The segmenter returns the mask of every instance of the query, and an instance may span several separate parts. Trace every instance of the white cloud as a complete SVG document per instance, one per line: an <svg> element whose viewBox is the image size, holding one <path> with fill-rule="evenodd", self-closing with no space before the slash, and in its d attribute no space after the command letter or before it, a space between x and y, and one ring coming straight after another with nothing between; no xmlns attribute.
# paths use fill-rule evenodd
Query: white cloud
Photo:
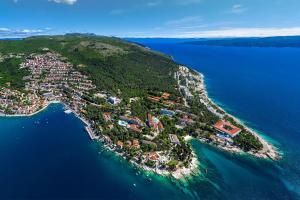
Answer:
<svg viewBox="0 0 300 200"><path fill-rule="evenodd" d="M244 13L247 9L242 5L240 4L236 4L232 6L230 11L229 12L229 13L238 14Z"/></svg>
<svg viewBox="0 0 300 200"><path fill-rule="evenodd" d="M72 5L76 3L78 1L76 0L48 0L51 2L60 3Z"/></svg>
<svg viewBox="0 0 300 200"><path fill-rule="evenodd" d="M166 22L165 24L168 26L178 27L179 26L185 26L193 24L198 23L202 20L200 16L186 16L188 17L184 17L180 19L172 20Z"/></svg>
<svg viewBox="0 0 300 200"><path fill-rule="evenodd" d="M174 35L172 36L174 37L187 38L214 38L235 37L261 37L282 36L291 36L300 35L300 27L293 27L289 28L238 28L228 29L216 30L200 31L196 31L184 32Z"/></svg>
<svg viewBox="0 0 300 200"><path fill-rule="evenodd" d="M51 30L50 28L40 29L14 29L4 28L0 28L0 37L26 37L36 35L41 35L46 33L50 31Z"/></svg>

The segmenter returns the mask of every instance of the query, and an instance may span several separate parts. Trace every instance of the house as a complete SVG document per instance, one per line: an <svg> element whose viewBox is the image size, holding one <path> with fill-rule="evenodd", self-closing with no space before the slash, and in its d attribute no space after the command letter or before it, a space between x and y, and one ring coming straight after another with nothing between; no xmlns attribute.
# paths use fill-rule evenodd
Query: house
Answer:
<svg viewBox="0 0 300 200"><path fill-rule="evenodd" d="M195 123L195 121L188 116L186 115L183 116L183 117L179 119L179 124L183 126L191 125Z"/></svg>
<svg viewBox="0 0 300 200"><path fill-rule="evenodd" d="M163 115L170 117L173 117L175 114L175 112L170 110L165 109L161 109L160 113Z"/></svg>
<svg viewBox="0 0 300 200"><path fill-rule="evenodd" d="M148 114L147 117L147 124L150 128L154 128L156 130L160 132L164 130L163 124L162 124L158 118L154 117L150 114Z"/></svg>
<svg viewBox="0 0 300 200"><path fill-rule="evenodd" d="M143 124L142 120L138 119L140 118L134 117L120 116L120 119L128 123L129 124L133 124L141 126L143 126Z"/></svg>
<svg viewBox="0 0 300 200"><path fill-rule="evenodd" d="M169 134L169 138L171 142L171 143L175 144L180 145L180 142L177 136L178 135L173 134Z"/></svg>
<svg viewBox="0 0 300 200"><path fill-rule="evenodd" d="M111 124L107 126L109 127L108 128L111 130L115 127L113 126L115 125Z"/></svg>
<svg viewBox="0 0 300 200"><path fill-rule="evenodd" d="M162 97L153 96L149 96L148 99L149 100L153 102L159 102L161 98Z"/></svg>
<svg viewBox="0 0 300 200"><path fill-rule="evenodd" d="M135 139L135 140L132 141L132 145L134 148L139 149L140 147L139 141Z"/></svg>
<svg viewBox="0 0 300 200"><path fill-rule="evenodd" d="M143 131L138 127L139 126L135 124L131 124L127 126L129 129L135 132L141 133Z"/></svg>
<svg viewBox="0 0 300 200"><path fill-rule="evenodd" d="M109 97L108 102L113 105L117 105L121 103L121 99L120 99L116 97Z"/></svg>
<svg viewBox="0 0 300 200"><path fill-rule="evenodd" d="M238 135L241 131L241 129L237 127L226 121L222 120L218 121L214 126L214 128L222 134L228 136L232 138Z"/></svg>
<svg viewBox="0 0 300 200"><path fill-rule="evenodd" d="M125 127L129 126L127 125L129 124L125 121L119 120L118 123L118 125Z"/></svg>
<svg viewBox="0 0 300 200"><path fill-rule="evenodd" d="M142 140L142 144L149 145L151 145L155 147L156 149L157 145L157 144L153 142L146 140Z"/></svg>
<svg viewBox="0 0 300 200"><path fill-rule="evenodd" d="M121 141L117 141L117 147L122 149L124 145L125 144Z"/></svg>
<svg viewBox="0 0 300 200"><path fill-rule="evenodd" d="M161 133L164 129L164 127L162 123L160 121L158 124L158 129Z"/></svg>
<svg viewBox="0 0 300 200"><path fill-rule="evenodd" d="M181 92L185 98L190 100L191 98L192 100L193 96L192 94L187 87L183 86L181 86L180 89Z"/></svg>
<svg viewBox="0 0 300 200"><path fill-rule="evenodd" d="M104 141L109 144L113 143L112 142L111 138L109 136L105 135L102 137L104 137Z"/></svg>
<svg viewBox="0 0 300 200"><path fill-rule="evenodd" d="M176 104L174 101L169 100L165 100L163 103L167 106L172 106Z"/></svg>
<svg viewBox="0 0 300 200"><path fill-rule="evenodd" d="M159 155L155 152L151 152L147 153L147 159L153 161L157 161L159 159Z"/></svg>
<svg viewBox="0 0 300 200"><path fill-rule="evenodd" d="M127 146L131 147L132 146L132 142L128 140L127 142L126 140L126 146Z"/></svg>
<svg viewBox="0 0 300 200"><path fill-rule="evenodd" d="M44 93L43 96L44 98L49 100L54 98L54 94L51 92L47 92L49 93Z"/></svg>
<svg viewBox="0 0 300 200"><path fill-rule="evenodd" d="M102 114L103 118L106 122L111 121L111 114L109 112L105 112Z"/></svg>
<svg viewBox="0 0 300 200"><path fill-rule="evenodd" d="M164 99L169 99L170 95L169 93L165 92L164 92L161 97Z"/></svg>

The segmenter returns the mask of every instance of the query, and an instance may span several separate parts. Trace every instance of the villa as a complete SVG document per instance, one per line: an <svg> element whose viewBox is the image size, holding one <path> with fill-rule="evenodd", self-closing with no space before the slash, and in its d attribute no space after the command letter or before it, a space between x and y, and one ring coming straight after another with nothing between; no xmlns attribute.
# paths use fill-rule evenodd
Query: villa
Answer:
<svg viewBox="0 0 300 200"><path fill-rule="evenodd" d="M135 124L141 126L143 126L143 122L137 117L130 117L124 116L120 116L120 119L123 121L127 122L129 124Z"/></svg>
<svg viewBox="0 0 300 200"><path fill-rule="evenodd" d="M172 143L178 145L180 145L180 142L177 136L178 135L173 134L169 134L169 138L171 142Z"/></svg>
<svg viewBox="0 0 300 200"><path fill-rule="evenodd" d="M163 125L158 118L154 117L150 114L148 114L147 117L147 124L150 128L154 128L155 130L160 132L164 130L164 126Z"/></svg>
<svg viewBox="0 0 300 200"><path fill-rule="evenodd" d="M108 102L113 105L117 105L121 103L121 99L120 99L116 97L109 97Z"/></svg>
<svg viewBox="0 0 300 200"><path fill-rule="evenodd" d="M241 129L235 126L230 123L223 120L221 120L217 122L214 126L214 128L220 132L220 133L230 137L232 138L238 135L241 131Z"/></svg>
<svg viewBox="0 0 300 200"><path fill-rule="evenodd" d="M125 127L129 126L127 125L129 124L125 121L119 120L118 123L118 125Z"/></svg>
<svg viewBox="0 0 300 200"><path fill-rule="evenodd" d="M103 118L106 122L111 121L111 114L109 112L105 112L102 114Z"/></svg>
<svg viewBox="0 0 300 200"><path fill-rule="evenodd" d="M137 149L141 148L140 147L139 141L136 139L135 138L132 142L132 146Z"/></svg>
<svg viewBox="0 0 300 200"><path fill-rule="evenodd" d="M122 141L117 141L117 147L121 149L123 148L124 144Z"/></svg>
<svg viewBox="0 0 300 200"><path fill-rule="evenodd" d="M151 152L147 154L147 159L153 161L157 161L159 159L159 155L155 152Z"/></svg>
<svg viewBox="0 0 300 200"><path fill-rule="evenodd" d="M170 117L173 117L175 114L175 112L170 110L165 109L161 109L160 113L163 115Z"/></svg>
<svg viewBox="0 0 300 200"><path fill-rule="evenodd" d="M135 132L141 133L143 131L138 127L139 126L135 124L131 124L126 127Z"/></svg>
<svg viewBox="0 0 300 200"><path fill-rule="evenodd" d="M169 99L170 95L169 93L165 92L162 94L162 98L165 99Z"/></svg>

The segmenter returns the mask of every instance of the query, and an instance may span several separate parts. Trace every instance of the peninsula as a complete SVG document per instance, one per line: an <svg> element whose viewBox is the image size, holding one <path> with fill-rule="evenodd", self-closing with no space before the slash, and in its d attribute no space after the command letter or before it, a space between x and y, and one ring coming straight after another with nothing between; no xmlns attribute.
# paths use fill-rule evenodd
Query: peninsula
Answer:
<svg viewBox="0 0 300 200"><path fill-rule="evenodd" d="M135 44L117 38L80 34L69 34L58 36L44 36L32 37L20 40L6 40L0 41L0 116L26 116L35 114L54 102L60 102L64 104L67 112L72 112L86 124L86 130L91 138L103 142L105 146L130 162L142 168L164 175L171 175L178 178L197 172L197 159L188 141L189 138L195 138L230 152L247 153L260 158L269 158L275 160L280 158L275 148L256 133L244 125L237 119L227 113L209 99L205 88L203 75L187 67L174 62L170 57Z"/></svg>

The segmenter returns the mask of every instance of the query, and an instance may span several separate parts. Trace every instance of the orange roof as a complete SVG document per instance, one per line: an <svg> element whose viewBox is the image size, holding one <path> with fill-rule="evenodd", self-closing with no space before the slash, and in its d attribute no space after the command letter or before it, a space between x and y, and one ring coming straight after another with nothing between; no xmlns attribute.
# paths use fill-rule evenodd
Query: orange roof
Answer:
<svg viewBox="0 0 300 200"><path fill-rule="evenodd" d="M153 101L158 102L160 101L160 97L154 96L149 96L148 99L149 100Z"/></svg>
<svg viewBox="0 0 300 200"><path fill-rule="evenodd" d="M170 105L174 105L176 103L173 101L167 100L163 102L165 103L163 104Z"/></svg>
<svg viewBox="0 0 300 200"><path fill-rule="evenodd" d="M159 155L155 152L150 152L150 154L149 152L147 156L149 160L155 161L159 159Z"/></svg>
<svg viewBox="0 0 300 200"><path fill-rule="evenodd" d="M109 112L104 112L103 115L104 120L107 121L111 120L111 116Z"/></svg>
<svg viewBox="0 0 300 200"><path fill-rule="evenodd" d="M132 141L132 143L133 147L137 148L141 148L140 147L139 141L135 139L135 140Z"/></svg>
<svg viewBox="0 0 300 200"><path fill-rule="evenodd" d="M162 98L167 99L169 99L170 95L171 94L165 92L162 94Z"/></svg>
<svg viewBox="0 0 300 200"><path fill-rule="evenodd" d="M114 126L115 125L111 124L107 126L111 129L115 128L114 127Z"/></svg>
<svg viewBox="0 0 300 200"><path fill-rule="evenodd" d="M160 122L158 124L158 128L161 130L165 129L164 128L163 124Z"/></svg>
<svg viewBox="0 0 300 200"><path fill-rule="evenodd" d="M124 145L125 144L121 141L117 141L117 146L121 147L121 149Z"/></svg>
<svg viewBox="0 0 300 200"><path fill-rule="evenodd" d="M130 124L129 127L130 129L136 132L140 132L138 133L142 132L142 130L138 128L138 126L134 124Z"/></svg>
<svg viewBox="0 0 300 200"><path fill-rule="evenodd" d="M234 136L241 132L241 129L235 126L230 123L223 120L221 120L217 122L214 126L214 128L215 128L220 131L229 135Z"/></svg>

